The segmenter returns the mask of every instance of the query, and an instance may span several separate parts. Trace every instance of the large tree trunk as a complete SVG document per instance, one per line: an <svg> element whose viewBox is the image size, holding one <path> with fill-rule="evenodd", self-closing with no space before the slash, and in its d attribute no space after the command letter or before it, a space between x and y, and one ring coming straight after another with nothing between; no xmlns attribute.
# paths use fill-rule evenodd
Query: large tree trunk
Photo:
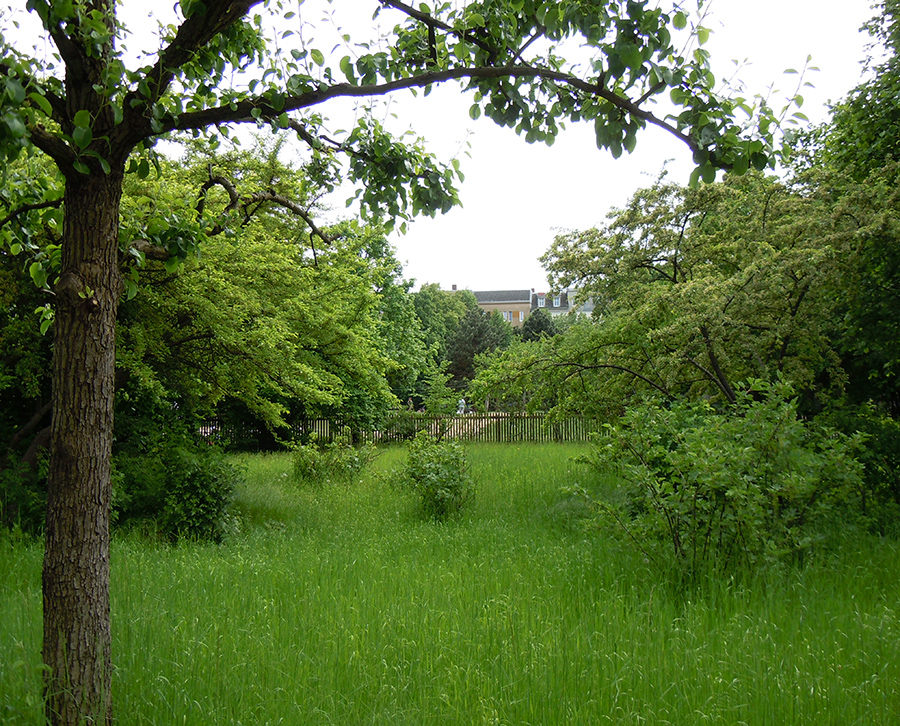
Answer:
<svg viewBox="0 0 900 726"><path fill-rule="evenodd" d="M45 680L48 718L53 725L111 724L111 640L109 598L109 524L111 489L110 470L113 418L116 313L121 284L118 267L118 220L123 175L115 168L111 174L73 175L67 180L61 275L56 287L56 309L53 366L53 409L43 585L43 659L48 668Z"/></svg>

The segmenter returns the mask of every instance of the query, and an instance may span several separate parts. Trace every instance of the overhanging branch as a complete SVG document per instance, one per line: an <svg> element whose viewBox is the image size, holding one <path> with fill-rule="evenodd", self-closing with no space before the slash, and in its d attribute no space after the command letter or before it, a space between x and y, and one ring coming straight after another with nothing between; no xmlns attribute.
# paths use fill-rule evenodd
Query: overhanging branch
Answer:
<svg viewBox="0 0 900 726"><path fill-rule="evenodd" d="M658 127L677 138L694 152L701 150L696 141L673 125L645 110L629 99L618 95L606 88L564 72L546 68L517 65L513 66L488 66L473 68L457 68L426 72L413 76L379 84L357 85L342 83L321 87L315 91L280 99L277 108L266 98L261 96L185 114L163 121L162 132L197 130L224 123L256 123L259 117L275 120L283 113L314 107L336 98L362 98L383 96L397 91L423 87L455 80L485 80L501 78L527 78L549 80L570 87L588 95L604 99L615 107L647 123Z"/></svg>

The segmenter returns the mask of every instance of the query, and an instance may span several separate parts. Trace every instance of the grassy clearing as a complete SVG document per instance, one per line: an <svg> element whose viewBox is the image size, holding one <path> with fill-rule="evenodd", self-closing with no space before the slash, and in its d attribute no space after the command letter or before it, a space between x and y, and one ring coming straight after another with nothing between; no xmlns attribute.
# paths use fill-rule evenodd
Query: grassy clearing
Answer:
<svg viewBox="0 0 900 726"><path fill-rule="evenodd" d="M582 509L561 490L587 474L568 460L576 446L473 447L469 458L479 487L474 505L460 520L441 525L420 522L414 499L390 486L388 473L403 451L390 449L376 462L374 474L347 486L298 489L291 481L288 455L246 458L247 480L235 504L241 529L225 546L155 544L137 536L117 538L113 548L113 609L116 710L120 724L535 724L900 724L900 552L894 543L861 540L799 572L771 574L750 584L718 583L699 596L679 596L656 583L642 561L586 526ZM0 539L0 722L39 724L40 547Z"/></svg>

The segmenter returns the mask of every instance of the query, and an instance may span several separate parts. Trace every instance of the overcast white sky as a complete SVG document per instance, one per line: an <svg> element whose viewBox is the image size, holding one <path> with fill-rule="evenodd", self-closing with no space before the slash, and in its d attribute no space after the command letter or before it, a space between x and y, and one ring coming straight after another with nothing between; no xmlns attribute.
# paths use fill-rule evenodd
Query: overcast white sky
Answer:
<svg viewBox="0 0 900 726"><path fill-rule="evenodd" d="M537 259L547 250L557 230L587 228L602 222L610 208L623 205L635 190L652 182L668 158L670 178L686 183L692 167L689 150L663 132L652 128L639 137L635 153L616 160L595 147L591 125L569 126L552 147L527 144L510 129L504 129L483 118L474 123L467 114L471 99L460 95L454 86L400 104L402 119L428 140L432 149L442 157L454 156L465 138L471 143L471 158L460 158L466 178L460 189L464 206L438 218L416 220L406 235L394 234L392 238L407 275L420 284L435 282L448 290L452 284L475 290L547 288L546 276ZM857 29L874 14L865 0L714 0L709 25L714 32L708 44L718 76L731 75L734 60L751 62L739 73L749 92L764 92L772 84L783 92L775 98L794 94L798 76L781 75L786 68L802 69L808 55L820 70L807 76L816 88L805 88L803 111L813 122L827 119L827 102L836 101L860 81L864 49L870 38Z"/></svg>

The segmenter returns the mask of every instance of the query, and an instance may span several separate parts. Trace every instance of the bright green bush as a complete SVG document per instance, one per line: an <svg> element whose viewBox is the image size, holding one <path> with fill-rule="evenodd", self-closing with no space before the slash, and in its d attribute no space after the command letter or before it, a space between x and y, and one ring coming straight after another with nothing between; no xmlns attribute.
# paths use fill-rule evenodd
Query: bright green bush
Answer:
<svg viewBox="0 0 900 726"><path fill-rule="evenodd" d="M469 473L465 451L459 441L437 440L423 430L407 444L408 458L404 468L398 473L401 483L414 491L421 499L423 516L428 519L442 521L459 512L470 500L474 493L474 483Z"/></svg>
<svg viewBox="0 0 900 726"><path fill-rule="evenodd" d="M832 531L838 518L844 523L862 479L862 467L853 456L859 440L828 429L814 427L797 418L796 406L782 386L753 398L745 396L727 412L717 412L705 403L647 404L629 410L585 460L601 473L615 468L621 478L620 501L605 501L600 506L653 563L683 578L693 579L702 572L751 570L805 551Z"/></svg>
<svg viewBox="0 0 900 726"><path fill-rule="evenodd" d="M375 457L375 449L373 445L353 446L349 435L344 434L337 437L331 442L319 444L314 440L307 444L298 444L294 446L292 456L294 475L300 483L317 484L325 484L335 481L348 481L361 473Z"/></svg>

